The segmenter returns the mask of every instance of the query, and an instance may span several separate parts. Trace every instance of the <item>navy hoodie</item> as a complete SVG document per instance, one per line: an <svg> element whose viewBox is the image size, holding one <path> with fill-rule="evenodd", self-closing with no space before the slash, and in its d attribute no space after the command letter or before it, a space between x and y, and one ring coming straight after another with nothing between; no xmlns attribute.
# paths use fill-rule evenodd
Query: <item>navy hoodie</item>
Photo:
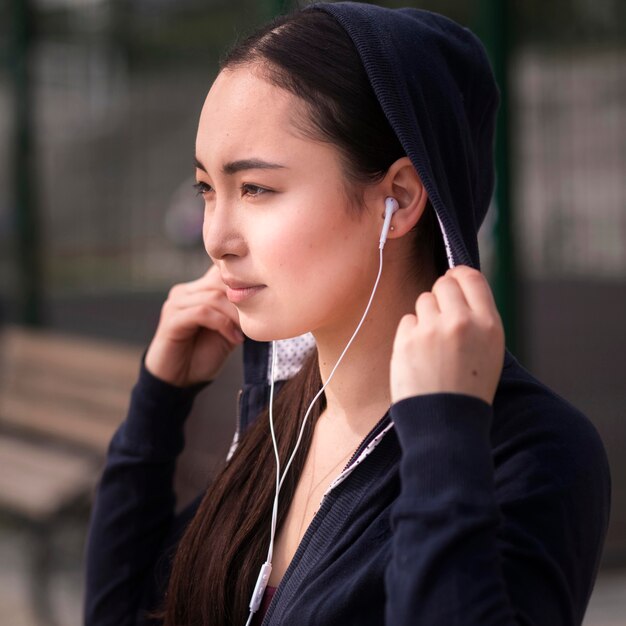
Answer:
<svg viewBox="0 0 626 626"><path fill-rule="evenodd" d="M517 624L551 626L580 624L593 586L608 522L610 484L606 454L595 428L583 414L536 379L507 351L493 405L464 394L440 393L417 396L396 403L367 436L346 468L332 482L269 606L262 625L506 626ZM493 132L498 93L483 47L472 33L440 15L414 9L387 9L352 2L309 6L308 10L325 10L335 17L354 42L380 104L424 184L439 219L450 265L466 264L479 268L477 233L487 211L493 189ZM155 378L142 365L126 418L111 442L91 519L86 560L85 623L89 626L133 626L147 623L143 615L161 601L169 573L171 554L198 505L199 498L177 516L172 485L176 458L184 447L183 426L199 387L180 389ZM244 376L235 443L268 402L269 345L246 340L244 347ZM311 348L311 337L278 342L279 356ZM282 379L297 371L297 364L285 360Z"/></svg>

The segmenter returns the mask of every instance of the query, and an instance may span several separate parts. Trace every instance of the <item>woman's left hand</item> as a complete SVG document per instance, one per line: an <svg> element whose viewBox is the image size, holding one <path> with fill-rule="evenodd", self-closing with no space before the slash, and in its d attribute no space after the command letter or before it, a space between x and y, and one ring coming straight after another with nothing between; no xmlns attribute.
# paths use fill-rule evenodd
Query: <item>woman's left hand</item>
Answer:
<svg viewBox="0 0 626 626"><path fill-rule="evenodd" d="M458 266L449 270L434 283L432 291L421 293L416 302L416 314L407 314L401 320L396 331L390 370L392 403L416 395L444 392L472 395L492 404L503 365L505 343L503 326L489 284L482 273L468 266Z"/></svg>

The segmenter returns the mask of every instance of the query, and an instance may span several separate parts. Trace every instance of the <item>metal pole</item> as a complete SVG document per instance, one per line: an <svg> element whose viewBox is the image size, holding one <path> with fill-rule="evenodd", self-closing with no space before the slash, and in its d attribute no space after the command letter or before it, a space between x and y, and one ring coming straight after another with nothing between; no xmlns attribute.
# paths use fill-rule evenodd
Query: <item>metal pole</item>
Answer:
<svg viewBox="0 0 626 626"><path fill-rule="evenodd" d="M497 304L505 327L507 347L521 358L522 341L520 336L519 317L520 286L516 260L515 239L513 233L513 209L512 205L510 157L511 153L510 138L509 78L509 62L511 54L513 30L511 26L512 10L510 0L479 0L476 31L486 46L501 94L501 102L496 126L495 149L496 178L495 195L496 220L493 233L495 248L495 259L492 284Z"/></svg>
<svg viewBox="0 0 626 626"><path fill-rule="evenodd" d="M263 20L269 20L277 16L281 15L290 11L292 7L292 0L266 0L260 5L262 13L260 18Z"/></svg>
<svg viewBox="0 0 626 626"><path fill-rule="evenodd" d="M42 274L39 218L37 210L34 141L33 103L31 73L31 59L33 32L32 8L28 0L13 0L13 32L11 50L11 66L13 77L14 113L12 148L13 207L16 241L18 319L23 324L35 326L42 324Z"/></svg>
<svg viewBox="0 0 626 626"><path fill-rule="evenodd" d="M291 6L291 0L271 0L271 7L273 15L280 15L290 10Z"/></svg>

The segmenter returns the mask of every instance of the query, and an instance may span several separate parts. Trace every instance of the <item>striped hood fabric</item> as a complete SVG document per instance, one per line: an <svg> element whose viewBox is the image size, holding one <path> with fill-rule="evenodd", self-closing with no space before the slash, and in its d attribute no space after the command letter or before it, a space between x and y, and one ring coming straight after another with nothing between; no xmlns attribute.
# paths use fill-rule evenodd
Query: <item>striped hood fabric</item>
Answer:
<svg viewBox="0 0 626 626"><path fill-rule="evenodd" d="M494 133L499 94L484 46L470 30L439 14L414 8L392 9L362 3L341 2L311 5L311 9L325 11L335 17L353 41L381 107L422 181L439 219L451 266L462 264L480 268L477 234L489 207L494 187Z"/></svg>

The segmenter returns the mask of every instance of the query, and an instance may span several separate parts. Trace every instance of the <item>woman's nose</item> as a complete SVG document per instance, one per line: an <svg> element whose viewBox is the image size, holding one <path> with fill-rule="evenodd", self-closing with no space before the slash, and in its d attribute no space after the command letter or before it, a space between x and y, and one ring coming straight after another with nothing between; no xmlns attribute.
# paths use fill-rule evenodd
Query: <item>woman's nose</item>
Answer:
<svg viewBox="0 0 626 626"><path fill-rule="evenodd" d="M216 203L210 210L205 210L203 229L203 237L206 253L214 260L221 259L229 255L238 256L242 256L245 252L245 244L242 234L236 224L236 220L233 214L233 207L228 206L224 201L223 203Z"/></svg>

